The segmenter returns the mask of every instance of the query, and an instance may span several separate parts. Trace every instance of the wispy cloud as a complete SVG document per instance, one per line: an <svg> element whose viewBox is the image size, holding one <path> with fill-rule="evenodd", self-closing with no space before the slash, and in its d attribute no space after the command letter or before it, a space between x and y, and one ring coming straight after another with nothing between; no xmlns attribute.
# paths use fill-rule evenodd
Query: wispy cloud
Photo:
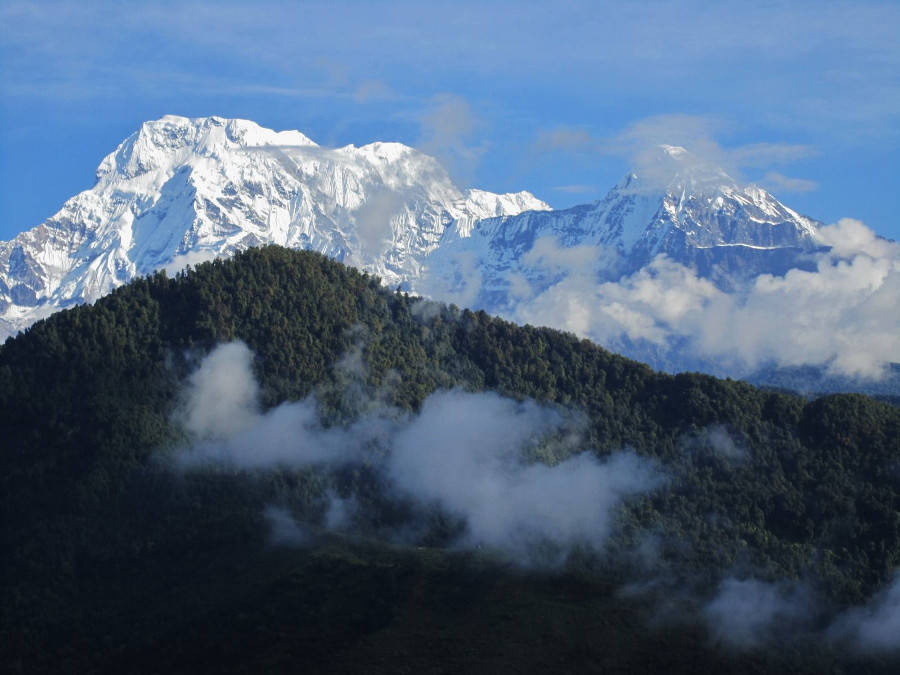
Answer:
<svg viewBox="0 0 900 675"><path fill-rule="evenodd" d="M889 154L900 142L900 43L896 39L900 4L883 2L703 3L590 3L562 0L551 13L539 2L421 3L336 3L144 2L140 3L6 0L0 8L0 90L5 115L31 120L35 109L50 111L35 121L38 128L55 114L72 136L80 136L98 108L121 129L163 112L249 117L269 126L293 127L334 144L375 140L425 141L419 132L424 103L444 91L462 98L482 123L443 157L462 182L476 179L486 189L528 189L540 195L558 185L605 182L633 151L608 146L634 115L654 116L675 111L706 111L711 119L733 121L730 129L707 128L704 133L726 148L725 168L752 170L754 180L775 169L792 178L787 189L809 188L808 178L779 168L811 146L829 151L819 159L830 171L816 171L824 191L836 186L840 155L846 151ZM863 216L872 223L871 209L853 210L850 193L822 217ZM0 158L28 161L26 151L13 158L10 142L0 149ZM94 153L98 160L115 145L107 135ZM662 36L701 35L702 39L679 40L677 50ZM784 138L784 148L742 146ZM11 212L3 218L32 223L31 216ZM497 160L481 156L485 146L499 151ZM879 217L897 210L891 205L878 207ZM46 198L56 204L69 195L54 194ZM883 191L878 203L897 200ZM691 145L684 141L668 136L663 142ZM868 194L855 201L871 204L876 201ZM14 195L22 184L7 184Z"/></svg>
<svg viewBox="0 0 900 675"><path fill-rule="evenodd" d="M764 168L774 165L781 165L790 163L816 156L818 152L814 147L802 144L770 143L756 143L738 147L731 151L735 163L744 167Z"/></svg>
<svg viewBox="0 0 900 675"><path fill-rule="evenodd" d="M359 103L368 103L376 101L383 101L396 100L398 97L397 93L387 84L379 80L363 80L356 88L353 94L354 99Z"/></svg>
<svg viewBox="0 0 900 675"><path fill-rule="evenodd" d="M704 616L713 639L735 649L752 649L771 641L779 633L783 635L792 631L808 620L811 614L811 604L807 592L801 587L786 582L773 583L750 579L740 580L732 577L722 581L715 596L704 608Z"/></svg>
<svg viewBox="0 0 900 675"><path fill-rule="evenodd" d="M487 148L486 141L476 145L471 142L475 133L484 123L474 112L468 101L461 96L448 93L440 93L431 98L427 107L420 116L421 136L418 146L423 152L437 157L457 182L462 182L464 187L472 178L477 164Z"/></svg>
<svg viewBox="0 0 900 675"><path fill-rule="evenodd" d="M12 0L0 7L3 25L13 27L0 38L5 57L4 84L34 80L61 85L76 79L85 89L97 83L95 72L106 63L125 69L146 61L162 74L188 63L197 74L224 72L245 82L262 81L272 86L303 89L312 84L351 92L392 72L402 84L390 84L409 93L453 89L465 94L465 86L415 85L430 72L438 83L451 73L489 81L504 81L553 89L587 81L599 92L651 92L668 106L679 92L715 91L720 100L746 103L783 115L823 104L816 115L804 115L803 124L865 115L884 124L898 115L900 49L895 38L900 9L889 3L796 3L759 6L728 2L709 8L698 2L617 6L610 22L611 9L573 1L560 3L551 21L542 3L493 3L478 8L477 17L466 6L410 2L354 4L353 11L327 4L254 3L149 2L134 6L111 2L23 2ZM668 47L659 35L700 34L704 39L682 41L676 51ZM566 60L567 72L561 72L550 53Z"/></svg>
<svg viewBox="0 0 900 675"><path fill-rule="evenodd" d="M829 631L829 636L833 639L845 641L856 651L864 653L875 653L900 652L900 573L897 573L889 584L872 598L865 606L850 608L836 618Z"/></svg>
<svg viewBox="0 0 900 675"><path fill-rule="evenodd" d="M579 153L583 152L600 151L603 146L602 142L585 129L560 126L552 129L539 131L534 144L535 152L554 152L558 151Z"/></svg>
<svg viewBox="0 0 900 675"><path fill-rule="evenodd" d="M732 125L716 117L674 114L653 116L634 121L616 133L606 136L596 136L585 128L562 127L539 131L532 145L532 152L537 155L560 153L601 157L618 157L624 159L630 168L652 183L666 184L675 164L660 164L659 145L681 146L688 150L690 161L713 167L721 167L735 179L741 182L744 169L763 169L780 166L817 155L815 148L805 144L775 143L770 142L725 146L716 139L732 131ZM762 181L767 184L789 191L800 192L814 190L817 184L806 179L789 177L771 170ZM684 166L685 159L678 163L677 167Z"/></svg>
<svg viewBox="0 0 900 675"><path fill-rule="evenodd" d="M597 282L611 264L598 255L582 256L578 247L566 248L541 238L523 262L554 280L548 287L518 298L509 315L520 322L555 326L587 336L614 349L628 341L644 342L664 349L675 343L683 354L713 362L733 374L745 373L772 362L785 367L808 364L827 366L832 373L869 378L881 378L887 363L900 361L900 317L894 309L900 305L900 245L881 239L859 221L847 219L818 230L822 243L831 247L830 252L817 254L815 270L792 269L783 276L762 275L747 287L728 295L690 269L660 255L646 267L617 281Z"/></svg>
<svg viewBox="0 0 900 675"><path fill-rule="evenodd" d="M758 181L765 187L776 192L789 192L798 193L814 191L818 189L818 185L815 181L807 179L789 177L775 171L769 171Z"/></svg>

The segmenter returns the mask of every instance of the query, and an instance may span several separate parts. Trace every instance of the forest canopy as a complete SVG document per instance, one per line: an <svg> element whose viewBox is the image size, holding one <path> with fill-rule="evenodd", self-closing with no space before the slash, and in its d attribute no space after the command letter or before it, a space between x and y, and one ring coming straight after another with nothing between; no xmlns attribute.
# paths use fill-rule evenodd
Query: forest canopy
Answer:
<svg viewBox="0 0 900 675"><path fill-rule="evenodd" d="M54 314L0 347L0 487L2 491L2 638L7 661L23 672L54 670L67 659L73 670L130 668L151 653L148 663L182 671L216 639L261 627L243 651L233 646L222 652L221 668L253 672L269 658L280 670L308 659L350 671L354 659L409 640L413 616L426 617L432 639L463 639L453 603L509 603L512 591L532 597L533 608L511 607L510 644L528 643L554 593L575 597L588 589L597 597L560 609L559 649L594 660L608 637L619 643L617 662L678 670L703 659L711 667L741 670L821 667L783 645L755 662L702 620L741 602L742 594L770 598L768 619L796 627L806 639L863 642L862 623L848 619L889 591L900 562L900 408L859 395L833 395L812 400L700 374L664 375L565 332L528 326L390 291L378 279L315 254L271 246L244 252L170 277L162 272L133 282L94 303ZM508 561L480 548L464 556L458 545L476 526L457 509L416 507L412 496L386 490L390 477L371 462L340 461L321 468L273 463L262 468L173 468L172 456L196 441L182 414L190 384L218 346L244 344L258 418L301 404L320 435L358 427L380 410L414 425L447 396L494 396L477 402L529 418L548 416L541 443L527 446L531 463L553 468L586 451L584 467L610 467L628 455L628 476L646 471L645 482L616 501L602 546L568 549L550 577L509 576ZM690 589L687 615L658 634L648 630L642 613L675 588ZM589 648L574 626L597 622L601 607L624 620ZM317 544L288 550L271 546L277 526L308 528ZM354 506L349 531L328 528L326 510L337 500ZM473 668L500 657L489 644L476 644L457 666ZM740 648L752 651L779 638L753 626ZM648 663L645 647L660 640L677 645ZM400 445L400 432L370 444ZM424 601L408 594L416 583L425 584ZM619 588L651 588L622 600ZM218 615L207 633L197 621ZM879 658L900 646L882 643Z"/></svg>

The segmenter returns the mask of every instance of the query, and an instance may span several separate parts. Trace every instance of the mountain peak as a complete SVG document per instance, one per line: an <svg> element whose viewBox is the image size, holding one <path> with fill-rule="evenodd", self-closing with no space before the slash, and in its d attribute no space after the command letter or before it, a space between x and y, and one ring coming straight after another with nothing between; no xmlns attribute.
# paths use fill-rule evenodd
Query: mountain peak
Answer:
<svg viewBox="0 0 900 675"><path fill-rule="evenodd" d="M103 160L97 170L97 180L114 173L130 178L185 161L191 155L214 156L228 150L270 146L281 147L318 147L313 141L298 131L286 131L278 132L262 127L251 120L222 118L218 116L191 118L174 115L166 115L161 118L143 123L139 129L123 141L116 150Z"/></svg>
<svg viewBox="0 0 900 675"><path fill-rule="evenodd" d="M663 144L638 154L635 158L633 167L613 189L610 194L631 195L663 199L668 198L678 200L693 197L713 199L730 196L745 189L726 170L714 162L700 156L681 146ZM607 201L608 197L597 202L598 206Z"/></svg>
<svg viewBox="0 0 900 675"><path fill-rule="evenodd" d="M9 242L0 242L0 338L63 306L95 299L136 276L160 269L179 270L185 265L268 243L315 250L373 272L394 286L415 276L425 256L436 247L447 227L469 228L478 219L550 207L527 193L500 195L477 190L461 191L436 159L401 143L377 142L359 147L325 148L297 131L273 131L248 120L214 116L194 118L170 115L145 122L100 163L95 186L69 199L53 217Z"/></svg>
<svg viewBox="0 0 900 675"><path fill-rule="evenodd" d="M633 169L602 199L594 203L593 208L604 231L605 243L613 243L625 252L637 245L645 247L649 256L662 252L678 258L671 239L688 242L693 247L743 246L770 249L785 247L808 248L812 246L818 223L791 210L758 185L740 183L716 163L681 146L662 144L638 155Z"/></svg>
<svg viewBox="0 0 900 675"><path fill-rule="evenodd" d="M276 144L280 145L317 146L314 142L303 134L295 130L277 132L261 126L254 121L238 118L225 118L218 116L191 118L174 115L166 115L159 119L144 122L137 133L163 147L171 147L173 141L181 140L192 141L199 144L223 141L246 147Z"/></svg>
<svg viewBox="0 0 900 675"><path fill-rule="evenodd" d="M659 146L642 164L637 173L651 189L662 189L670 194L687 193L703 194L707 195L733 191L739 187L736 181L718 164L692 152L683 147L663 144Z"/></svg>
<svg viewBox="0 0 900 675"><path fill-rule="evenodd" d="M684 157L689 154L685 148L681 146L675 146L666 144L662 144L658 147L666 154L670 157L675 159L679 159Z"/></svg>

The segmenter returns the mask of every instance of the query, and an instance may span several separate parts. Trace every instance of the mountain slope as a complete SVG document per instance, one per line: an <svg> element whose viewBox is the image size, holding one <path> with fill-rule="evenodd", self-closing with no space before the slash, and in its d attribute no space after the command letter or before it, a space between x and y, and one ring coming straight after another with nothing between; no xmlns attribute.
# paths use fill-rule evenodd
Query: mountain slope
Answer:
<svg viewBox="0 0 900 675"><path fill-rule="evenodd" d="M644 174L630 173L599 202L551 212L531 212L485 219L470 230L451 225L427 261L425 276L419 287L425 292L462 293L467 303L494 313L515 305L524 293L539 293L563 275L574 271L592 274L598 282L613 281L644 268L660 254L695 271L728 292L761 274L783 275L789 268L809 268L811 264L803 256L823 247L815 232L820 223L794 212L761 188L751 185L741 186L721 169L703 162L681 147L660 146L655 164L644 168Z"/></svg>
<svg viewBox="0 0 900 675"><path fill-rule="evenodd" d="M417 275L421 259L434 248L447 226L457 222L463 229L479 218L549 207L526 192L498 195L474 189L460 192L436 160L398 143L375 143L361 147L322 148L297 131L274 132L249 121L214 117L194 119L170 116L144 124L99 164L96 186L70 199L56 215L10 242L0 243L0 319L11 333L52 312L75 303L93 301L128 280L167 266L171 269L267 243L316 250L379 274L390 285Z"/></svg>
<svg viewBox="0 0 900 675"><path fill-rule="evenodd" d="M365 661L377 672L395 672L399 660L426 671L457 664L462 670L494 672L500 663L534 673L556 663L571 671L622 669L695 672L698 663L721 672L895 672L894 656L855 654L853 638L823 633L834 620L878 595L900 563L896 467L900 457L900 409L859 396L833 396L811 401L700 375L667 376L559 331L526 327L387 291L370 277L315 254L268 246L198 267L188 275L139 279L94 303L58 313L0 347L0 491L4 496L0 534L0 648L5 662L22 671L139 672L191 672L210 664L229 672L324 670L351 672ZM469 523L433 504L418 511L408 494L395 494L378 458L391 455L402 435L379 432L368 462L235 466L181 467L168 462L193 442L180 411L211 348L236 339L250 346L262 409L282 419L293 411L283 401L315 401L312 416L278 437L253 435L253 457L265 456L271 445L297 439L294 452L303 454L308 431L354 434L374 407L393 411L401 424L425 414L433 392L458 387L536 401L537 411L567 411L572 425L523 449L536 475L544 475L582 450L604 462L627 446L665 478L618 506L606 540L569 550L563 567L520 571L501 548L460 552ZM777 607L775 629L742 646L718 642L719 628L707 620L722 583L738 578L766 605L796 586L821 602ZM335 495L357 510L349 525L331 528L328 505ZM538 499L509 500L492 492L502 510L527 508ZM217 379L215 391L228 395L239 382ZM577 493L579 473L560 491ZM514 429L509 425L488 441L499 442ZM407 449L428 453L430 443L416 443ZM435 467L427 481L449 477Z"/></svg>

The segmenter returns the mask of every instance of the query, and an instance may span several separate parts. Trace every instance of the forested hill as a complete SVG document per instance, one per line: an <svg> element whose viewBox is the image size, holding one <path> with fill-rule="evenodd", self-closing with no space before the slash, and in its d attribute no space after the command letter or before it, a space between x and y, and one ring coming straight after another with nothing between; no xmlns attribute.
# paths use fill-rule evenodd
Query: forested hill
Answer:
<svg viewBox="0 0 900 675"><path fill-rule="evenodd" d="M860 612L876 613L900 563L900 408L854 394L811 400L697 374L665 375L560 331L525 326L387 291L378 280L313 253L267 247L199 266L185 274L140 279L95 302L55 314L0 347L1 655L13 672L187 672L398 671L592 670L761 672L778 670L893 671L898 643L867 643ZM492 392L548 410L577 430L577 444L606 462L625 455L656 477L616 502L608 534L557 554L552 565L525 564L500 548L465 546L472 524L435 506L419 510L411 497L392 494L376 461L297 466L283 460L262 466L181 466L172 459L194 441L182 421L186 384L216 346L237 341L248 345L263 413L286 402L315 401L318 429L351 429L377 405L397 418L424 414L435 391ZM778 606L741 638L716 632L715 604L736 584L749 584ZM560 467L576 452L561 432L530 450L533 460ZM336 494L356 508L351 527L332 528L323 510ZM303 544L277 545L278 524L286 517L290 528L304 527Z"/></svg>

